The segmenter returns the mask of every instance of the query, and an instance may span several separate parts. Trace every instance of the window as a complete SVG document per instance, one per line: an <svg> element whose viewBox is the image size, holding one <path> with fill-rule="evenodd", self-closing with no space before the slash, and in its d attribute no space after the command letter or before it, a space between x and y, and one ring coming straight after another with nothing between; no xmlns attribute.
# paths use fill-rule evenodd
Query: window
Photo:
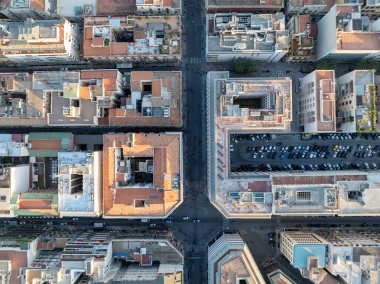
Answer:
<svg viewBox="0 0 380 284"><path fill-rule="evenodd" d="M6 196L2 196L4 195L0 196L0 202L5 202L6 200Z"/></svg>

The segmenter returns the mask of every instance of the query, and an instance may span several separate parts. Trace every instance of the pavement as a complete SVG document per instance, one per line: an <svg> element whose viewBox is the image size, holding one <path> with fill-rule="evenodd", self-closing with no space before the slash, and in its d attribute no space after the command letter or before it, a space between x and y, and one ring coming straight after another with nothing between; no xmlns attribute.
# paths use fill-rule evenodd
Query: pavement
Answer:
<svg viewBox="0 0 380 284"><path fill-rule="evenodd" d="M232 70L232 64L226 63L206 63L205 52L205 34L204 30L205 18L204 1L183 0L183 16L182 20L183 28L183 59L181 64L155 64L155 66L137 66L132 70L183 70L183 128L168 128L110 127L49 127L45 128L31 127L0 127L0 133L28 133L32 131L69 131L75 134L82 134L77 139L78 143L84 144L87 139L92 143L87 149L92 149L98 144L99 138L91 141L88 135L99 135L111 132L140 132L183 131L184 145L185 200L181 206L169 217L170 223L165 220L151 220L147 223L143 223L139 220L125 220L90 218L80 218L75 225L70 227L92 228L93 222L105 222L105 229L124 231L126 235L133 237L155 237L163 235L170 237L178 246L183 245L185 258L185 283L194 284L207 283L207 244L211 237L222 230L230 230L239 231L259 265L279 254L278 248L274 248L268 244L267 232L279 232L285 228L312 229L308 224L350 224L355 228L366 222L376 223L380 224L380 217L366 218L310 217L284 218L277 216L271 219L243 220L233 220L225 219L208 200L207 175L207 161L206 144L207 140L206 121L206 72L212 70ZM302 64L294 63L289 64L280 62L275 64L258 64L255 73L240 75L231 73L231 76L258 77L266 77L289 76L294 80L293 89L294 95L298 87L298 78L307 75L301 72ZM75 70L99 68L116 68L115 64L94 65L87 63L55 66L0 67L0 72L13 72L41 70L58 71L63 67L69 70ZM48 218L18 218L28 223L22 226L34 226L59 229L67 227L59 224L63 222L72 222L71 218L56 219ZM341 64L336 71L337 77L348 71L351 66ZM242 143L236 151L244 154L246 145ZM301 141L299 137L294 137L289 142L314 143ZM298 131L298 126L296 120L292 125L292 132ZM293 106L298 106L297 96L293 96ZM297 117L297 107L293 107L293 116ZM46 226L46 222L55 222L52 226ZM124 68L120 72L126 72L132 69ZM201 223L194 223L193 219L199 219ZM185 215L190 220L182 220ZM236 156L237 164L240 157ZM155 228L149 225L155 223ZM303 283L300 279L297 283Z"/></svg>
<svg viewBox="0 0 380 284"><path fill-rule="evenodd" d="M240 166L245 165L250 165L254 167L257 167L263 164L283 166L289 164L303 165L314 164L319 165L328 163L341 165L349 163L357 163L361 166L366 162L370 164L373 163L380 166L379 150L375 151L377 153L372 157L361 158L359 157L355 157L354 154L358 148L358 145L362 145L365 149L369 144L373 150L375 145L380 144L380 140L366 139L338 140L328 139L330 140L305 140L301 134L275 134L270 141L258 140L253 141L251 140L245 139L235 142L233 140L234 135L230 136L230 142L234 150L230 154L230 164L232 169L236 169ZM314 145L330 147L326 151L330 153L329 159L319 158L288 159L289 152L286 154L284 159L280 159L280 148L288 146L314 146ZM260 147L263 146L273 146L277 147L276 151L277 154L275 159L268 158L268 153L264 153L264 157L253 158L254 151L247 152L247 147ZM352 146L353 149L346 158L333 157L333 151L332 149L335 145ZM282 146L277 146L279 142Z"/></svg>

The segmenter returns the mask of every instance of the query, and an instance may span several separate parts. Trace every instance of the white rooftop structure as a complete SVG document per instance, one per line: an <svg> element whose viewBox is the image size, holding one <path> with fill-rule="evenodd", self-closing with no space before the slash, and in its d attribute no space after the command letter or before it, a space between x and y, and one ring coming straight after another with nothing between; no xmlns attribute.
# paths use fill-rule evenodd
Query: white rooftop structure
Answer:
<svg viewBox="0 0 380 284"><path fill-rule="evenodd" d="M102 166L101 159L102 155L101 152L95 152L91 153L87 152L58 152L58 166L59 210L61 216L98 216L102 213L101 210Z"/></svg>
<svg viewBox="0 0 380 284"><path fill-rule="evenodd" d="M12 135L10 134L0 134L0 156L3 157L16 157L27 156L29 155L28 150L27 144L25 143L20 142L16 142L12 140Z"/></svg>

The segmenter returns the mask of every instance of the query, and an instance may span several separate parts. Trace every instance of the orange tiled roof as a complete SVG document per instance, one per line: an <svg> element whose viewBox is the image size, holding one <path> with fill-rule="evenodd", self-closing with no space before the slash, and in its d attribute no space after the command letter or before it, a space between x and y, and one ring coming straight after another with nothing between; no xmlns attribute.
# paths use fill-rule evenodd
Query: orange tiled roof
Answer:
<svg viewBox="0 0 380 284"><path fill-rule="evenodd" d="M30 0L30 6L35 9L38 10L45 10L45 0Z"/></svg>
<svg viewBox="0 0 380 284"><path fill-rule="evenodd" d="M338 41L337 48L339 50L380 50L380 34L373 32L339 32L340 41Z"/></svg>
<svg viewBox="0 0 380 284"><path fill-rule="evenodd" d="M180 202L181 194L180 190L171 190L171 182L167 182L167 178L180 173L180 145L179 136L174 134L134 134L133 147L127 147L127 134L110 134L104 136L104 154L103 158L104 168L104 216L163 216L169 212L174 206ZM124 157L134 156L153 157L154 172L152 188L132 188L128 187L120 189L115 188L115 147L122 147ZM144 200L148 206L141 208L134 208L134 199Z"/></svg>
<svg viewBox="0 0 380 284"><path fill-rule="evenodd" d="M25 268L28 266L27 251L21 251L5 250L1 250L0 253L0 260L10 260L11 262L11 271L9 277L9 283L16 284L21 284L23 279L20 276L20 270L21 268Z"/></svg>
<svg viewBox="0 0 380 284"><path fill-rule="evenodd" d="M152 83L152 96L155 97L161 97L161 80L153 80Z"/></svg>
<svg viewBox="0 0 380 284"><path fill-rule="evenodd" d="M153 72L151 71L134 71L130 73L132 74L131 75L130 80L131 82L135 82L136 81L140 83L141 80L151 81L153 78Z"/></svg>

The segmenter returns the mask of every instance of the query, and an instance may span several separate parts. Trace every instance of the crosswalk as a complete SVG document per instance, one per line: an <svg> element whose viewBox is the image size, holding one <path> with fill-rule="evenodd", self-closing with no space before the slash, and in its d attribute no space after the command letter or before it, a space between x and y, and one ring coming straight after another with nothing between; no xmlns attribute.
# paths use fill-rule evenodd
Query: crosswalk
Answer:
<svg viewBox="0 0 380 284"><path fill-rule="evenodd" d="M187 63L194 64L204 63L206 61L202 60L202 58L200 57L191 57L186 59Z"/></svg>

